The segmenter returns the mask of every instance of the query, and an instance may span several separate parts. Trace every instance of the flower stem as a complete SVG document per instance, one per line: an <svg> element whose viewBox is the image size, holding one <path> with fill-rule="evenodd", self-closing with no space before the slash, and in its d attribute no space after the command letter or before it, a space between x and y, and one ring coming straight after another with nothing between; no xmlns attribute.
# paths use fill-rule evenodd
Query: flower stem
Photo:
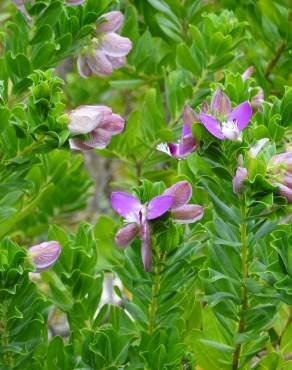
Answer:
<svg viewBox="0 0 292 370"><path fill-rule="evenodd" d="M268 64L264 73L265 78L267 78L270 74L272 70L275 66L286 47L286 43L284 42L282 42L278 48L276 52L276 55L270 61Z"/></svg>
<svg viewBox="0 0 292 370"><path fill-rule="evenodd" d="M155 328L156 322L157 301L157 297L160 289L160 278L163 256L162 254L159 254L159 258L157 264L154 269L154 275L155 273L154 279L154 283L152 287L152 297L151 302L149 308L149 322L148 329L149 335L153 335L152 334Z"/></svg>
<svg viewBox="0 0 292 370"><path fill-rule="evenodd" d="M248 271L248 248L247 239L246 216L246 210L245 199L244 195L239 195L240 201L240 208L241 218L240 231L242 248L241 251L242 273L243 277L243 295L240 313L240 317L238 327L238 334L245 332L245 323L243 313L247 310L248 306L248 292L246 286L246 280L249 274ZM233 370L237 370L239 367L239 363L241 348L241 344L238 344L233 355L232 368Z"/></svg>

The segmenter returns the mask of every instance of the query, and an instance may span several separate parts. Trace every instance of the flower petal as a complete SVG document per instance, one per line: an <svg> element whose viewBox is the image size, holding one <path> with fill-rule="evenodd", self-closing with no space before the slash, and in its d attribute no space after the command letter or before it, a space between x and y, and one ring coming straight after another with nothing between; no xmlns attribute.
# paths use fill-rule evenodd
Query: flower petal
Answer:
<svg viewBox="0 0 292 370"><path fill-rule="evenodd" d="M115 241L118 247L127 247L135 238L139 233L139 226L135 223L131 223L122 228L117 232L115 237Z"/></svg>
<svg viewBox="0 0 292 370"><path fill-rule="evenodd" d="M291 188L280 183L276 183L275 186L278 186L279 192L280 195L287 198L288 202L291 203L292 203L292 190Z"/></svg>
<svg viewBox="0 0 292 370"><path fill-rule="evenodd" d="M74 150L78 150L83 151L90 150L93 148L87 145L86 145L84 141L78 138L73 138L75 139L69 139L69 143L70 149Z"/></svg>
<svg viewBox="0 0 292 370"><path fill-rule="evenodd" d="M141 244L141 253L142 261L144 266L144 270L147 272L151 271L152 263L152 246L151 239L150 226L148 222L147 221L141 225L141 232L140 234L142 243Z"/></svg>
<svg viewBox="0 0 292 370"><path fill-rule="evenodd" d="M125 56L117 57L107 56L107 57L111 64L113 69L117 69L122 67L126 64L127 60Z"/></svg>
<svg viewBox="0 0 292 370"><path fill-rule="evenodd" d="M115 33L107 33L109 34L105 34L101 42L101 51L105 53L106 55L114 57L119 57L126 56L130 51L132 47L132 44L130 40Z"/></svg>
<svg viewBox="0 0 292 370"><path fill-rule="evenodd" d="M172 196L174 200L171 208L174 210L175 209L180 207L184 205L188 202L192 195L192 189L191 184L187 181L180 181L173 185L169 188L165 190L163 194Z"/></svg>
<svg viewBox="0 0 292 370"><path fill-rule="evenodd" d="M60 255L61 251L61 247L59 243L56 241L47 241L49 242L44 242L40 244L36 245L33 246L28 249L28 254L32 259L34 263L36 266L36 272L41 272L46 270L53 266L54 264L57 260Z"/></svg>
<svg viewBox="0 0 292 370"><path fill-rule="evenodd" d="M104 149L110 142L112 137L112 133L108 131L101 129L98 128L91 132L89 140L86 140L84 143L91 148L102 149Z"/></svg>
<svg viewBox="0 0 292 370"><path fill-rule="evenodd" d="M153 198L149 203L147 207L147 220L150 220L158 218L170 209L173 203L173 197L169 195L161 195Z"/></svg>
<svg viewBox="0 0 292 370"><path fill-rule="evenodd" d="M88 67L87 58L86 56L78 56L77 61L77 68L78 72L81 77L87 78L92 75L92 72L89 66Z"/></svg>
<svg viewBox="0 0 292 370"><path fill-rule="evenodd" d="M122 132L124 128L125 122L125 121L120 115L116 114L112 114L110 115L109 115L103 120L99 126L99 128L110 132L112 136L113 135L116 135Z"/></svg>
<svg viewBox="0 0 292 370"><path fill-rule="evenodd" d="M185 224L193 223L199 220L203 217L204 213L204 209L202 206L193 204L189 204L187 205L183 205L183 206L172 211L172 215L173 219L176 223L180 223Z"/></svg>
<svg viewBox="0 0 292 370"><path fill-rule="evenodd" d="M183 123L182 137L187 136L185 135L190 135L192 134L191 127L192 123L196 122L200 122L199 117L195 112L189 105L185 105L183 113L183 119L184 125Z"/></svg>
<svg viewBox="0 0 292 370"><path fill-rule="evenodd" d="M210 133L214 136L222 140L226 139L225 138L221 131L221 127L219 121L212 116L202 113L201 113L199 117L201 122Z"/></svg>
<svg viewBox="0 0 292 370"><path fill-rule="evenodd" d="M194 138L191 133L191 135L184 136L179 143L178 153L178 157L180 158L184 158L185 157L197 149L197 144Z"/></svg>
<svg viewBox="0 0 292 370"><path fill-rule="evenodd" d="M102 51L98 49L94 51L94 54L90 55L87 56L87 61L88 65L94 74L101 76L107 76L112 74L113 70L111 62L109 61L107 57Z"/></svg>
<svg viewBox="0 0 292 370"><path fill-rule="evenodd" d="M229 97L225 94L224 94L220 88L217 88L211 99L211 114L217 117L220 116L227 116L231 111L231 103Z"/></svg>
<svg viewBox="0 0 292 370"><path fill-rule="evenodd" d="M241 131L246 127L250 120L253 113L252 112L251 104L247 101L245 102L240 104L230 113L228 117L228 121L231 121L236 123L240 131Z"/></svg>
<svg viewBox="0 0 292 370"><path fill-rule="evenodd" d="M119 11L112 11L102 15L98 20L103 22L97 25L97 32L102 32L106 33L110 32L114 32L116 31L122 26L124 19L123 13Z"/></svg>
<svg viewBox="0 0 292 370"><path fill-rule="evenodd" d="M113 208L119 215L124 217L126 218L130 216L131 217L136 218L139 222L139 211L141 210L142 206L139 200L134 196L128 193L119 191L117 192L113 192L111 195L111 204Z"/></svg>
<svg viewBox="0 0 292 370"><path fill-rule="evenodd" d="M258 140L254 146L253 146L249 149L248 153L252 158L256 158L259 153L260 153L262 149L269 141L269 139L268 138L265 138Z"/></svg>
<svg viewBox="0 0 292 370"><path fill-rule="evenodd" d="M254 66L249 66L243 73L241 76L244 82L246 80L251 76L255 69Z"/></svg>

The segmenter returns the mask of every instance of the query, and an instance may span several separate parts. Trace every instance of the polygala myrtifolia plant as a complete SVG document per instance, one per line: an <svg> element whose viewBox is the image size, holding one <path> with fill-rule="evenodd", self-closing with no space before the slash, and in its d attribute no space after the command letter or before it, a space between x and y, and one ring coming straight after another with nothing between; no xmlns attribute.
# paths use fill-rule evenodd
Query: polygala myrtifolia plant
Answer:
<svg viewBox="0 0 292 370"><path fill-rule="evenodd" d="M291 1L178 0L2 0L0 6L0 370L97 370L114 369L181 370L292 369L292 59L292 28ZM101 183L104 191L96 192ZM111 280L114 286L108 291Z"/></svg>

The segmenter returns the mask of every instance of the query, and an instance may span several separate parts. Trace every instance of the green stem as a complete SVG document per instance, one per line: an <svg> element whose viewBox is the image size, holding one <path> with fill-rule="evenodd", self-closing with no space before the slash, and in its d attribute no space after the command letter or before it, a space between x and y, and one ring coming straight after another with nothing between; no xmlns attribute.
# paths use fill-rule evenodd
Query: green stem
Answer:
<svg viewBox="0 0 292 370"><path fill-rule="evenodd" d="M4 307L4 303L2 303L0 309L0 347L8 347L9 343L8 338L8 334L6 324L5 322L7 313L6 304ZM5 352L5 350L4 349L3 361L4 359L4 363L8 368L12 367L12 360L11 353L9 352Z"/></svg>
<svg viewBox="0 0 292 370"><path fill-rule="evenodd" d="M278 48L276 52L276 54L273 59L269 62L264 73L265 78L267 78L270 74L273 68L274 68L280 57L284 51L286 47L286 42L282 42Z"/></svg>
<svg viewBox="0 0 292 370"><path fill-rule="evenodd" d="M241 218L240 231L242 248L241 251L242 273L243 277L243 295L241 308L240 313L240 318L238 326L238 334L245 332L245 323L243 315L248 308L248 292L246 286L246 280L249 276L248 267L248 251L247 236L246 219L247 213L246 215L246 210L245 199L243 195L239 195L241 204L240 207ZM237 370L239 367L239 363L241 348L241 344L238 344L235 349L233 356L232 367L233 370Z"/></svg>
<svg viewBox="0 0 292 370"><path fill-rule="evenodd" d="M154 283L152 287L152 297L151 302L149 308L149 322L148 329L149 335L152 335L156 325L156 320L157 302L157 298L160 288L160 277L162 265L163 255L159 255L159 259L156 266L155 265L154 272L155 275L154 279Z"/></svg>

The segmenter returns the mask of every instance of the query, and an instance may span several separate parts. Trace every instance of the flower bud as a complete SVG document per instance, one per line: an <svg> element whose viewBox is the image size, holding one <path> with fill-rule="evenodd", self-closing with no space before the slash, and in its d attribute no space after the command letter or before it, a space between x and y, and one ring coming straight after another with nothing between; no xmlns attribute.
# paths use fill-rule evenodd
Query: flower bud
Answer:
<svg viewBox="0 0 292 370"><path fill-rule="evenodd" d="M192 195L192 188L190 183L186 181L180 181L173 185L169 188L165 190L163 194L166 195L171 195L174 199L171 209L173 210L180 207L184 205L188 202Z"/></svg>
<svg viewBox="0 0 292 370"><path fill-rule="evenodd" d="M139 231L139 227L137 224L133 223L131 223L120 229L117 233L115 237L115 241L118 247L125 247L129 245L135 238L138 235Z"/></svg>
<svg viewBox="0 0 292 370"><path fill-rule="evenodd" d="M251 104L254 109L258 110L262 110L262 105L264 101L264 92L262 88L259 88L257 93L251 99Z"/></svg>
<svg viewBox="0 0 292 370"><path fill-rule="evenodd" d="M44 242L40 244L30 247L28 251L28 254L33 261L36 266L36 272L41 272L47 270L54 265L60 255L61 251L61 247L59 243L56 241L50 241L48 242Z"/></svg>
<svg viewBox="0 0 292 370"><path fill-rule="evenodd" d="M95 105L97 106L81 106L74 110L69 114L69 119L70 119L68 128L71 134L86 134L94 130L106 116L111 114L112 110L108 107Z"/></svg>
<svg viewBox="0 0 292 370"><path fill-rule="evenodd" d="M292 203L292 188L285 185L281 183L274 183L275 186L278 186L279 192L280 195L287 198L288 202L291 203Z"/></svg>
<svg viewBox="0 0 292 370"><path fill-rule="evenodd" d="M113 11L104 14L99 18L100 24L98 24L97 28L97 32L101 32L105 33L114 32L118 30L122 25L124 20L124 17L122 13L118 11Z"/></svg>
<svg viewBox="0 0 292 370"><path fill-rule="evenodd" d="M204 209L202 206L191 204L187 205L183 205L182 207L174 209L172 212L172 215L175 222L180 223L186 224L188 223L192 223L199 220L203 217L204 213Z"/></svg>
<svg viewBox="0 0 292 370"><path fill-rule="evenodd" d="M211 111L213 115L218 116L227 116L231 111L231 104L230 100L228 96L222 92L220 88L217 88L215 92L212 97L211 104Z"/></svg>
<svg viewBox="0 0 292 370"><path fill-rule="evenodd" d="M232 181L233 185L233 189L234 193L239 193L241 190L242 189L244 180L246 180L248 176L248 172L246 168L242 167L238 167Z"/></svg>
<svg viewBox="0 0 292 370"><path fill-rule="evenodd" d="M243 73L242 76L243 81L247 80L252 74L254 71L255 70L253 66L248 67Z"/></svg>
<svg viewBox="0 0 292 370"><path fill-rule="evenodd" d="M141 231L140 235L142 243L141 246L141 251L142 261L144 266L144 270L147 272L151 271L152 265L152 247L150 230L150 226L148 222L146 222L141 225Z"/></svg>

